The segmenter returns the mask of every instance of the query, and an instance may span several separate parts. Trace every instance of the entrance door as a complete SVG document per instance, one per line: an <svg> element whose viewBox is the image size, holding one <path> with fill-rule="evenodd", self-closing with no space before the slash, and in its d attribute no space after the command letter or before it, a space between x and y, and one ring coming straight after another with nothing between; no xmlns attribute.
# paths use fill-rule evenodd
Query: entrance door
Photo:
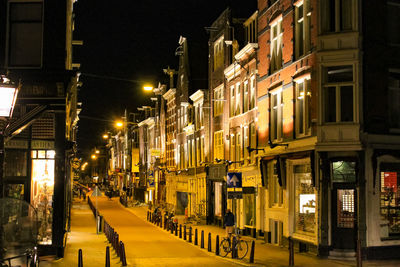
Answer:
<svg viewBox="0 0 400 267"><path fill-rule="evenodd" d="M334 183L334 187L332 193L332 244L334 249L355 249L356 239L356 198L356 190L353 185L349 185Z"/></svg>

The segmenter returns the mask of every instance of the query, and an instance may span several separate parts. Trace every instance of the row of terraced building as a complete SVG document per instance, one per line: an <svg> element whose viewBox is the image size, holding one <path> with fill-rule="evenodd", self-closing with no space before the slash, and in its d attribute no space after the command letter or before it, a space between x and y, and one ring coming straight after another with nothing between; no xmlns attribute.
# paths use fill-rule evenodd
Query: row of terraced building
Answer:
<svg viewBox="0 0 400 267"><path fill-rule="evenodd" d="M154 91L155 111L137 125L139 158L133 156L132 169L136 167L136 187L144 190L143 199L165 205L176 213L199 218L205 223L223 226L223 215L228 208L234 212L238 228L245 234L279 245L286 245L290 236L301 251L310 251L322 256L332 255L339 251L352 256L358 240L366 258L393 258L400 245L400 99L399 20L400 2L396 0L375 1L347 0L258 0L258 9L244 18L236 16L235 10L228 8L206 29L209 35L208 43L200 44L181 36L176 53L179 58L179 69L164 71L172 77L170 85L161 85Z"/></svg>

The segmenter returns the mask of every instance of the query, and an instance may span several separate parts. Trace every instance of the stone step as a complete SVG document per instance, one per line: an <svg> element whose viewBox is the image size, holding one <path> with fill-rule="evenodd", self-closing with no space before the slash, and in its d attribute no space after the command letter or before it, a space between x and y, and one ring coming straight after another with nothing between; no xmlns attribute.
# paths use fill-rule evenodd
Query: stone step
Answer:
<svg viewBox="0 0 400 267"><path fill-rule="evenodd" d="M330 259L341 260L355 260L356 258L356 252L353 250L346 250L336 249L331 251L330 250L328 258Z"/></svg>

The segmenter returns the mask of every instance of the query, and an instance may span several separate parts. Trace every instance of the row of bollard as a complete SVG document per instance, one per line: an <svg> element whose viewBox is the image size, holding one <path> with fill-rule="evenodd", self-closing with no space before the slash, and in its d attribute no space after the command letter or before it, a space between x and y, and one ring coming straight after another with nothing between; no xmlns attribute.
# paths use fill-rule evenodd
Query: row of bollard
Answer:
<svg viewBox="0 0 400 267"><path fill-rule="evenodd" d="M125 248L124 243L120 240L119 239L119 235L105 220L104 222L104 232L108 241L110 242L120 260L122 264L122 266L127 266ZM109 251L108 253L108 258L109 256Z"/></svg>
<svg viewBox="0 0 400 267"><path fill-rule="evenodd" d="M173 234L178 237L178 227L173 224L169 224L165 218L163 223L162 218L158 220L155 219L151 211L147 211L147 221L151 222ZM193 234L193 230L191 226L187 227L186 225L183 226L179 223L179 238L186 240L190 243L194 243L194 245L198 246L198 228L194 229L194 242L193 242L192 238ZM251 245L250 258L250 263L254 263L254 259L255 241L253 240ZM207 248L208 252L212 252L212 239L211 233L208 233L208 237ZM200 237L200 246L203 250L205 248L204 235L204 231L202 229ZM219 235L217 235L216 238L215 253L218 257L220 255L219 246ZM237 252L236 254L233 249L232 258L237 258ZM236 242L231 242L234 244ZM183 231L182 230L183 227Z"/></svg>
<svg viewBox="0 0 400 267"><path fill-rule="evenodd" d="M106 252L105 267L110 267L110 255L109 246L106 247ZM83 253L82 249L79 249L78 254L78 267L83 267ZM125 264L124 266L126 266Z"/></svg>

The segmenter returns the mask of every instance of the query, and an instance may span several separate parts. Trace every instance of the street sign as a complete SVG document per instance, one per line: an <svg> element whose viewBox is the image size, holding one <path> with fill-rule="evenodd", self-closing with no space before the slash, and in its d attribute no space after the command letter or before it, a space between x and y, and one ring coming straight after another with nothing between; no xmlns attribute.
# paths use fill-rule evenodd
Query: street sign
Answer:
<svg viewBox="0 0 400 267"><path fill-rule="evenodd" d="M242 191L228 191L228 199L241 199L243 198L243 194Z"/></svg>
<svg viewBox="0 0 400 267"><path fill-rule="evenodd" d="M242 186L242 173L240 172L236 172L234 173L228 173L227 176L227 187L230 188L241 188Z"/></svg>

